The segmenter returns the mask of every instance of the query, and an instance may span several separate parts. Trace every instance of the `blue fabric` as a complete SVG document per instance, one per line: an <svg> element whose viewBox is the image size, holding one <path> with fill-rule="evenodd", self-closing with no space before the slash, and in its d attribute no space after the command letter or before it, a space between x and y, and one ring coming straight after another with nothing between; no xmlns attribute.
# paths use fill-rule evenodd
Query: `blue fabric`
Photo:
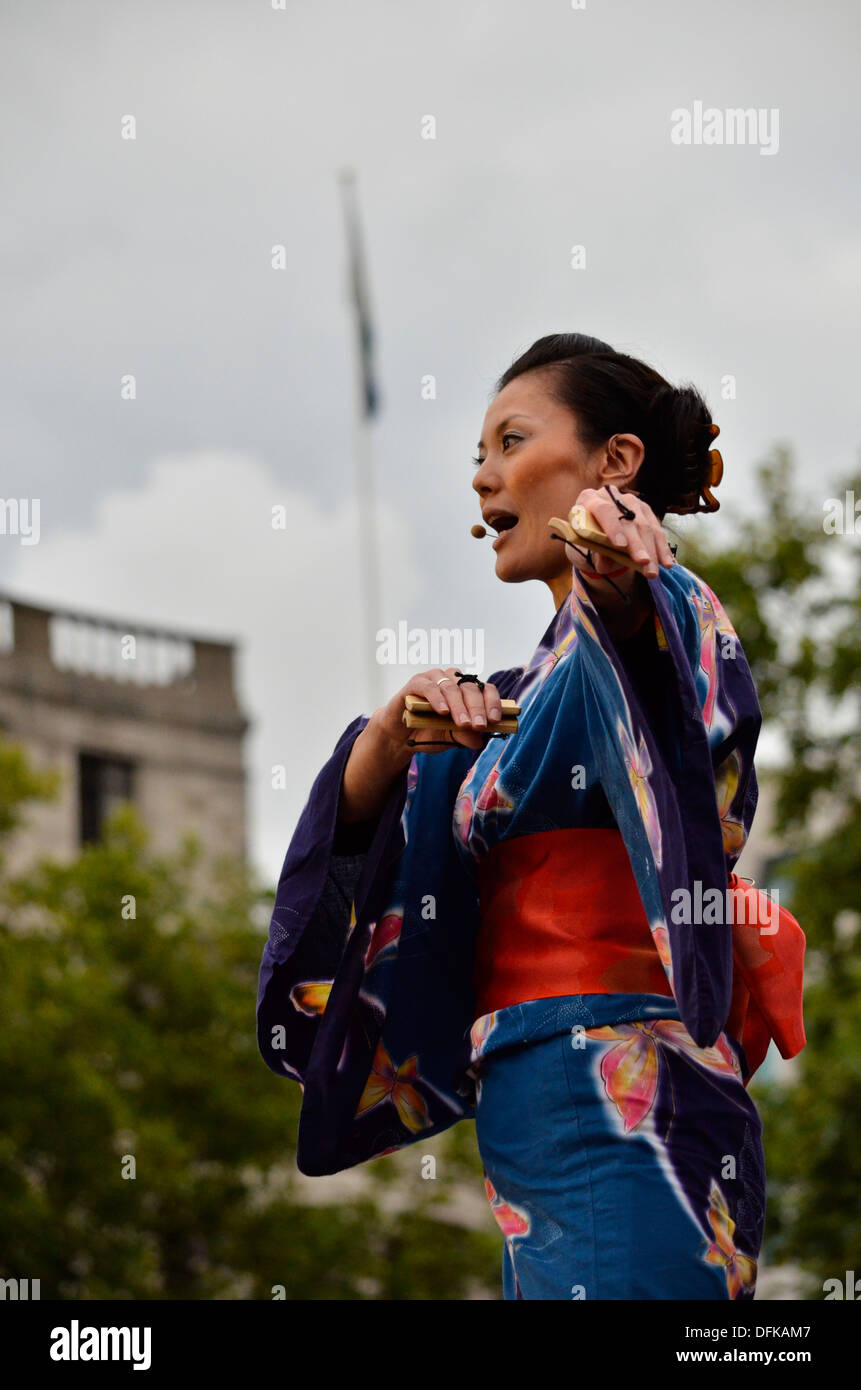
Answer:
<svg viewBox="0 0 861 1390"><path fill-rule="evenodd" d="M544 1036L485 1056L477 1068L476 1129L490 1203L503 1235L503 1290L505 1299L648 1299L747 1300L753 1297L765 1206L765 1170L759 1117L727 1052L719 1060L690 1046L675 1047L659 1016L638 1030L604 1030L616 1036L598 1037L565 1026L572 1015L568 1001L542 1005ZM655 1085L649 1108L629 1112L625 1123L625 1087L618 1092L621 1110L609 1095L600 1068L614 1050L633 1046L655 1056ZM615 999L607 995L603 1016L613 1016ZM534 1004L529 1006L537 1033L543 1029Z"/></svg>
<svg viewBox="0 0 861 1390"><path fill-rule="evenodd" d="M480 919L475 863L494 837L582 825L615 823L622 833L656 945L692 1046L724 1048L732 969L730 924L682 926L671 915L672 894L679 889L723 890L752 818L757 788L751 760L761 719L747 663L718 600L698 577L678 566L649 582L673 716L664 729L651 729L648 707L575 571L573 589L554 616L528 665L491 674L502 695L517 698L523 706L518 732L505 742L492 739L482 751L458 748L416 757L394 782L366 854L354 858L335 851L355 842L336 840L337 806L344 766L366 718L350 724L316 780L286 855L261 966L258 996L258 1043L264 1060L279 1076L300 1082L304 1091L296 1162L306 1174L331 1173L431 1135L474 1113L474 1029L491 1026L476 1019L471 967ZM631 1019L632 997L618 997L618 1022ZM572 764L586 768L583 791L571 787ZM529 1029L526 1013L511 1016Z"/></svg>

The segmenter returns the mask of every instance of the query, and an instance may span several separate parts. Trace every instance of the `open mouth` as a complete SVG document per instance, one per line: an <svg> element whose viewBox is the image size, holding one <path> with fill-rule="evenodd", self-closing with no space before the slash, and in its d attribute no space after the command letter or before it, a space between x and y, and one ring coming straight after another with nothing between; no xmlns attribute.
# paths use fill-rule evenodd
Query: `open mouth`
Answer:
<svg viewBox="0 0 861 1390"><path fill-rule="evenodd" d="M518 523L518 517L512 514L501 514L495 517L492 524L497 533L500 534L513 528Z"/></svg>

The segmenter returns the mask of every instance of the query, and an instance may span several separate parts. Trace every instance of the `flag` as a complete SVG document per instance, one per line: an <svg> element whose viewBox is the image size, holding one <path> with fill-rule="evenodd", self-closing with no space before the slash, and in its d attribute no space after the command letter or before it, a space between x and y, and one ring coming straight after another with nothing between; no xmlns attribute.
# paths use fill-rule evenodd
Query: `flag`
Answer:
<svg viewBox="0 0 861 1390"><path fill-rule="evenodd" d="M379 393L374 372L374 344L367 285L367 280L362 250L355 191L355 177L351 171L346 171L340 176L349 256L351 289L356 315L363 410L366 419L376 414L379 406Z"/></svg>

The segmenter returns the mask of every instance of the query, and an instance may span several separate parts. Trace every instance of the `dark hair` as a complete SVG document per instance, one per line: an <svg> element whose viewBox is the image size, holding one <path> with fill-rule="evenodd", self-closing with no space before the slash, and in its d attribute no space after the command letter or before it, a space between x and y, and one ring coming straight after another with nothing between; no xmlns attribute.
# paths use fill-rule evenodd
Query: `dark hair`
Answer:
<svg viewBox="0 0 861 1390"><path fill-rule="evenodd" d="M599 446L616 433L634 433L643 441L645 453L632 488L661 518L666 513L716 509L716 505L701 505L701 493L712 477L712 420L704 399L693 385L674 387L648 364L613 349L601 340L582 334L553 334L540 338L507 369L496 384L497 392L524 373L538 371L546 374L552 396L577 416L577 433L586 445Z"/></svg>

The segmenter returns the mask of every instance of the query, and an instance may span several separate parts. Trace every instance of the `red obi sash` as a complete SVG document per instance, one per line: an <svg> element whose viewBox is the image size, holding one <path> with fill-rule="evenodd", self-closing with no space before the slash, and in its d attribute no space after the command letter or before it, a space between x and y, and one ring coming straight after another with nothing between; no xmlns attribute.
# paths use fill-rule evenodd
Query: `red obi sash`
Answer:
<svg viewBox="0 0 861 1390"><path fill-rule="evenodd" d="M478 1016L528 1000L587 993L651 993L672 996L667 976L657 953L622 836L618 830L586 828L541 832L500 841L477 864L482 925L476 943L473 978Z"/></svg>
<svg viewBox="0 0 861 1390"><path fill-rule="evenodd" d="M653 938L620 831L588 828L541 832L500 841L477 865L481 920L475 951L473 977L478 1017L517 1003L574 994L641 993L673 996ZM728 896L733 899L733 992L725 1030L742 1044L752 1074L762 1062L772 1037L784 1058L796 1055L805 1044L802 1014L802 973L805 939L799 924L785 908L777 907L754 887L730 875Z"/></svg>

